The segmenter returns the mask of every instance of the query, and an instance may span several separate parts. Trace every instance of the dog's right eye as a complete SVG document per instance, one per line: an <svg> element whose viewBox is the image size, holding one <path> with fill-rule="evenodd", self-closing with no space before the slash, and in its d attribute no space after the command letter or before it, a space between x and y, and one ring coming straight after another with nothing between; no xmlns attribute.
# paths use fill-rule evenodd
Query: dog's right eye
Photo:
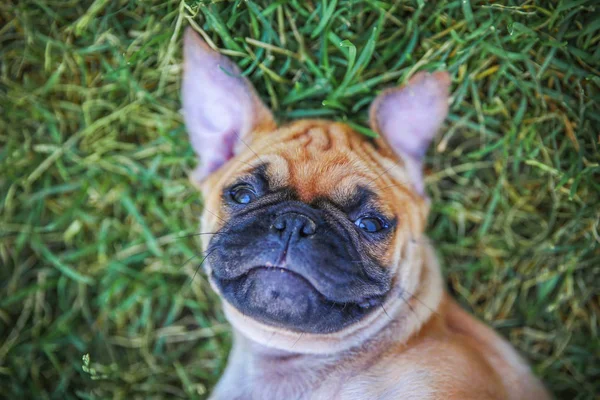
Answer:
<svg viewBox="0 0 600 400"><path fill-rule="evenodd" d="M256 199L256 194L250 186L246 185L238 185L231 189L230 194L231 198L238 204L248 204Z"/></svg>
<svg viewBox="0 0 600 400"><path fill-rule="evenodd" d="M363 216L355 221L355 225L364 231L370 233L375 233L388 228L389 227L388 223L377 217L367 216Z"/></svg>

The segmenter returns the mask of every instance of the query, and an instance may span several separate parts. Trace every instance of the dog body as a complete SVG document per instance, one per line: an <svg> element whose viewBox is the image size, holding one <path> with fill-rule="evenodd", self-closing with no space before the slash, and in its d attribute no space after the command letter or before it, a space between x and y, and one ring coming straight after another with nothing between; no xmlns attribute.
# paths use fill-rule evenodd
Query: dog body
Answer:
<svg viewBox="0 0 600 400"><path fill-rule="evenodd" d="M244 335L237 333L226 371L213 394L213 399L544 399L546 395L540 386L532 382L528 367L517 355L511 347L491 331L460 310L451 300L447 298L447 303L438 309L449 308L446 322L431 319L417 336L406 342L395 340L393 323L381 333L385 338L371 340L354 349L334 355L305 355L274 351L248 339ZM477 329L477 333L468 335L447 325L455 323Z"/></svg>
<svg viewBox="0 0 600 400"><path fill-rule="evenodd" d="M215 234L203 244L206 257L205 268L213 289L223 298L223 308L234 329L234 343L226 371L214 391L212 399L546 399L547 394L511 346L464 311L445 293L437 259L424 233L429 206L423 187L421 158L447 113L449 77L446 73L417 74L406 87L383 92L371 106L371 127L382 136L373 140L357 133L343 123L302 120L279 128L235 65L212 50L190 31L185 38L185 66L183 86L184 115L193 145L203 161L191 178L204 193L203 229Z"/></svg>

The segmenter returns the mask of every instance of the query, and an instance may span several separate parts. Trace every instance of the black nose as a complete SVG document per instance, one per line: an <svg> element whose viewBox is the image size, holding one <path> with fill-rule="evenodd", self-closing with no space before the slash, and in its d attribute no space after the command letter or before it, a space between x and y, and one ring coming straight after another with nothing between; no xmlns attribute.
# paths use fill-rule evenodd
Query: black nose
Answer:
<svg viewBox="0 0 600 400"><path fill-rule="evenodd" d="M317 227L315 222L309 217L303 214L295 212L288 212L278 216L273 222L272 229L281 234L283 238L288 238L294 235L296 238L303 237L308 237L314 235L316 232Z"/></svg>

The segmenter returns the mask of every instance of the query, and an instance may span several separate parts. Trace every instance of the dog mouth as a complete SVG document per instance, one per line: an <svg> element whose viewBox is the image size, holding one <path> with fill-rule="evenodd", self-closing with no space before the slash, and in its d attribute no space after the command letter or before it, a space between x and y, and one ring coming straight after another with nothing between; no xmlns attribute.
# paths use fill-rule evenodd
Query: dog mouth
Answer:
<svg viewBox="0 0 600 400"><path fill-rule="evenodd" d="M320 291L303 275L290 269L272 266L257 266L249 269L242 274L230 279L220 278L212 272L212 278L216 284L225 300L244 314L269 325L276 326L299 332L322 333L334 332L362 318L384 302L385 295L360 298L355 301L338 301L327 296Z"/></svg>
<svg viewBox="0 0 600 400"><path fill-rule="evenodd" d="M355 306L366 309L382 304L384 296L373 296L355 301L339 301L329 298L315 287L308 278L301 274L286 268L279 267L268 265L263 266L258 266L250 268L250 269L242 274L231 279L222 279L222 281L234 282L246 279L251 275L259 271L278 272L281 274L288 274L292 276L296 279L302 282L313 290L320 299L322 301L338 307L350 307Z"/></svg>

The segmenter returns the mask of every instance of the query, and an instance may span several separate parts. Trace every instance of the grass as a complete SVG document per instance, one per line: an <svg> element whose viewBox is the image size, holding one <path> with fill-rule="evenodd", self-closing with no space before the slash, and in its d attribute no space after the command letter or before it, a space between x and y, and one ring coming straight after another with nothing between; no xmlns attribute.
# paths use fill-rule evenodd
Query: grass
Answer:
<svg viewBox="0 0 600 400"><path fill-rule="evenodd" d="M594 1L492 2L462 0L424 1L260 1L4 0L0 7L0 397L82 399L205 398L223 370L231 340L230 332L204 276L195 273L199 263L197 225L202 202L185 177L196 162L180 117L181 34L187 24L201 31L240 65L281 121L305 117L332 118L365 127L368 105L380 89L403 82L417 70L447 69L453 77L453 101L447 125L428 155L427 184L433 203L429 232L439 250L450 290L465 307L500 331L527 357L558 399L592 399L600 393L600 340L598 336L600 308L600 102L600 17Z"/></svg>

